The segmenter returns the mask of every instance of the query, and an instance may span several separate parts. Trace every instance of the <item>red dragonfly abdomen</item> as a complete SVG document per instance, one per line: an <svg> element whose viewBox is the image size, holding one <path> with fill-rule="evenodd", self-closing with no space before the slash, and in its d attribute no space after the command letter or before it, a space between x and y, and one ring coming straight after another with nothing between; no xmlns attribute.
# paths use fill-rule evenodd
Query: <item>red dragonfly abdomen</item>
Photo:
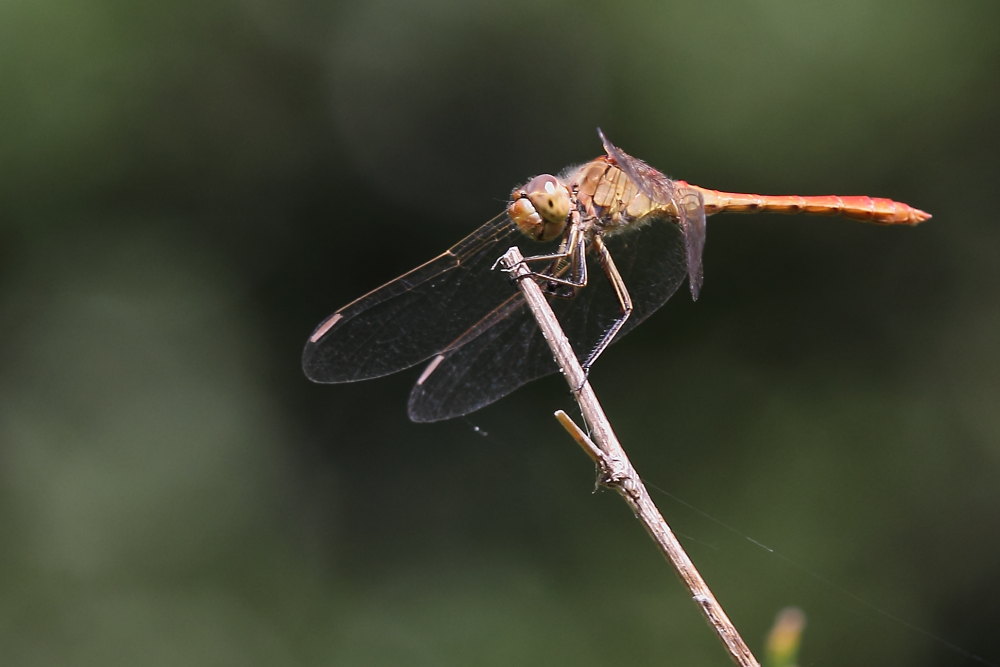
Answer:
<svg viewBox="0 0 1000 667"><path fill-rule="evenodd" d="M929 219L932 215L903 203L889 199L864 196L839 196L835 195L815 196L783 195L763 195L723 192L691 185L681 181L675 181L678 185L695 189L701 193L704 201L705 214L709 215L720 212L766 212L796 214L832 215L879 224L895 224L914 225Z"/></svg>

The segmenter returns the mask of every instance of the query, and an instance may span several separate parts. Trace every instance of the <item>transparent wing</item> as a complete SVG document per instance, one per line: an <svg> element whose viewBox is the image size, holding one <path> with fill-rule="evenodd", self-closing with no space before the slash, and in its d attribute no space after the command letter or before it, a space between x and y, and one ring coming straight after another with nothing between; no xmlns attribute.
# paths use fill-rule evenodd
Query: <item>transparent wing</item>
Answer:
<svg viewBox="0 0 1000 667"><path fill-rule="evenodd" d="M489 270L497 259L508 247L525 239L504 213L488 222L439 256L339 309L319 325L310 337L304 349L302 363L305 374L313 381L327 383L351 382L386 375L412 366L436 354L511 295L513 288L503 272Z"/></svg>
<svg viewBox="0 0 1000 667"><path fill-rule="evenodd" d="M643 193L654 201L665 204L671 203L675 205L684 234L690 291L694 300L698 298L703 278L702 257L705 242L706 228L705 212L701 193L692 188L678 187L676 183L659 171L645 162L628 154L616 146L598 129L599 135L606 152L639 188Z"/></svg>
<svg viewBox="0 0 1000 667"><path fill-rule="evenodd" d="M506 284L507 298L487 314L432 361L411 393L409 403L409 418L421 422L442 420L469 413L501 398L530 381L557 371L550 351L516 287ZM683 233L674 219L664 218L606 238L606 243L632 297L634 310L616 340L639 324L672 296L687 274L687 258ZM576 352L583 360L620 313L619 302L596 261L589 261L587 285L570 298L554 296L548 298Z"/></svg>

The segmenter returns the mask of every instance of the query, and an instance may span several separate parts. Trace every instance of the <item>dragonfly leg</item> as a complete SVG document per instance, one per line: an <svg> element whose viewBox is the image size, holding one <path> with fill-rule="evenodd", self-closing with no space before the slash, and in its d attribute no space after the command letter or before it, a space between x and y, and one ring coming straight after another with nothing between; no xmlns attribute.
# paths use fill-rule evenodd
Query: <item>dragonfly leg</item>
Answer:
<svg viewBox="0 0 1000 667"><path fill-rule="evenodd" d="M548 262L547 266L539 271L533 271L525 277L534 278L546 292L555 296L567 298L572 296L580 289L586 286L588 277L585 255L586 239L579 221L578 215L574 214L572 223L568 226L566 235L557 252L548 254L525 257L522 261L526 263Z"/></svg>
<svg viewBox="0 0 1000 667"><path fill-rule="evenodd" d="M604 333L582 364L585 374L589 374L590 369L597 359L610 344L626 322L633 310L633 304L624 281L600 235L595 234L592 242L597 254L599 262L613 289L620 305L620 315Z"/></svg>

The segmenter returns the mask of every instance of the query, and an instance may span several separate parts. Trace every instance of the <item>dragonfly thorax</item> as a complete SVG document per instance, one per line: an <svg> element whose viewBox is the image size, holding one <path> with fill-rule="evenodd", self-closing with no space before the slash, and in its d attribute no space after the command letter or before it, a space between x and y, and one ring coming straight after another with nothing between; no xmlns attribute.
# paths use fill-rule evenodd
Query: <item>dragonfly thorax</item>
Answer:
<svg viewBox="0 0 1000 667"><path fill-rule="evenodd" d="M508 215L522 233L537 241L550 241L560 236L566 227L571 207L571 198L568 188L558 179L548 173L534 177L522 187L514 190L511 197L511 202L508 206Z"/></svg>

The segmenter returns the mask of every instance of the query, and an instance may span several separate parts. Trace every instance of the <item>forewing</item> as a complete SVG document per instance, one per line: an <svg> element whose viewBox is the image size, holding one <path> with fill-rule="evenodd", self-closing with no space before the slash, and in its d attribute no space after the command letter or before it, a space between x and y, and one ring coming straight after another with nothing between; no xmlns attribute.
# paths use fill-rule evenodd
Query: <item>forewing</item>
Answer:
<svg viewBox="0 0 1000 667"><path fill-rule="evenodd" d="M606 152L647 197L658 203L667 204L673 203L679 217L679 222L684 233L690 291L693 299L698 298L703 278L702 257L706 236L705 213L701 195L696 189L680 187L672 180L656 169L645 162L628 154L616 146L598 129L599 136Z"/></svg>
<svg viewBox="0 0 1000 667"><path fill-rule="evenodd" d="M505 214L501 214L437 257L339 309L318 326L308 340L303 353L303 371L312 381L328 383L348 382L383 376L412 366L439 352L464 331L510 295L511 285L502 272L490 270L497 258L509 247L524 238Z"/></svg>

